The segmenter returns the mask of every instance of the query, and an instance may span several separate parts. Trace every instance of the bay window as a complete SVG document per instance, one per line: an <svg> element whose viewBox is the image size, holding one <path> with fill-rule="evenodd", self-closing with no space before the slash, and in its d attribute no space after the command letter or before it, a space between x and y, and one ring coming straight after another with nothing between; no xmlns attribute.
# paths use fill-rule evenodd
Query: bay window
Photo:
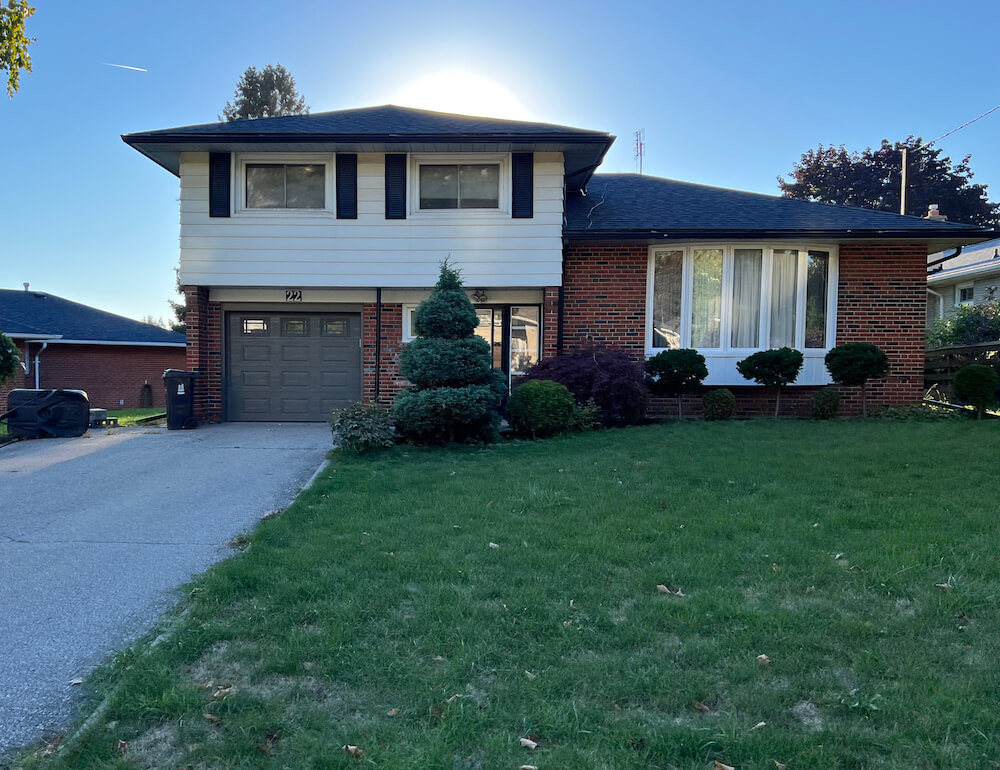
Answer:
<svg viewBox="0 0 1000 770"><path fill-rule="evenodd" d="M662 349L686 347L696 348L705 355L712 373L712 360L737 360L756 350L786 346L802 350L807 357L819 358L835 344L834 318L836 302L837 248L833 246L746 243L655 246L650 249L647 295L647 350L652 354ZM816 377L825 377L821 366ZM721 385L721 379L709 376Z"/></svg>

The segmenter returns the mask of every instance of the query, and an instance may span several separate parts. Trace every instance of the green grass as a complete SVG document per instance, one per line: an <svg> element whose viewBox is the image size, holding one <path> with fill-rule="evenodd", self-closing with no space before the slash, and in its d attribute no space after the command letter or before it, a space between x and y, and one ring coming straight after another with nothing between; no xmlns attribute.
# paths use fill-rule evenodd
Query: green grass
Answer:
<svg viewBox="0 0 1000 770"><path fill-rule="evenodd" d="M117 417L119 421L119 426L133 426L137 424L137 420L154 415L166 413L166 409L158 407L156 408L149 408L118 410L108 410L108 417ZM159 424L158 422L145 424Z"/></svg>
<svg viewBox="0 0 1000 770"><path fill-rule="evenodd" d="M285 512L260 524L243 551L193 583L176 631L154 649L128 649L87 684L112 697L97 724L59 756L26 758L29 768L361 768L710 768L715 760L741 768L891 768L997 768L1000 727L1000 565L996 557L1000 527L994 483L1000 424L853 421L827 422L768 421L671 424L493 447L435 451L400 448L369 460L336 455L328 471ZM365 757L351 759L338 747L359 745ZM657 584L682 589L683 597L660 594ZM538 740L535 752L519 745L522 736Z"/></svg>

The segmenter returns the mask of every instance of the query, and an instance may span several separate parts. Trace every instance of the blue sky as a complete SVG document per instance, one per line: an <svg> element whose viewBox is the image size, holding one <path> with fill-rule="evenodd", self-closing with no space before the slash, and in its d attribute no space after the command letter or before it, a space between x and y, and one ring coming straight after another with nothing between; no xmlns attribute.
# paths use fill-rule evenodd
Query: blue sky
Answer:
<svg viewBox="0 0 1000 770"><path fill-rule="evenodd" d="M913 133L931 139L1000 103L1000 81L996 76L1000 4L986 0L951 3L831 2L519 2L498 5L463 2L182 2L37 2L39 9L29 23L34 69L12 101L0 103L0 288L20 288L21 283L131 317L168 316L178 249L177 179L120 142L121 133L214 121L246 66L280 62L289 69L314 112L424 98L457 111L482 104L484 92L521 118L606 130L619 137L602 170L634 171L633 131L646 129L645 173L770 194L804 151L822 142L857 149ZM991 199L1000 199L1000 116L998 112L946 139L941 146L955 160L971 152L977 181L991 186ZM147 73L113 68L107 62L146 68ZM450 92L428 92L426 77Z"/></svg>

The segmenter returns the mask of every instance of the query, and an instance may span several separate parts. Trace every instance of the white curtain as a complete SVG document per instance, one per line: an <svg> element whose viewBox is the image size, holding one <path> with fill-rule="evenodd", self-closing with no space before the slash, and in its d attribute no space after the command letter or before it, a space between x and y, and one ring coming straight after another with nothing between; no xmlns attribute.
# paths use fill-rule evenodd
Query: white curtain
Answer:
<svg viewBox="0 0 1000 770"><path fill-rule="evenodd" d="M773 264L771 294L770 335L770 348L795 347L796 308L796 298L798 250L776 250L773 256Z"/></svg>
<svg viewBox="0 0 1000 770"><path fill-rule="evenodd" d="M681 343L681 302L683 251L679 250L656 251L654 256L653 319L653 346L657 348L679 348Z"/></svg>
<svg viewBox="0 0 1000 770"><path fill-rule="evenodd" d="M720 331L722 288L722 271L723 253L721 249L695 249L693 256L692 336L691 343L694 348L714 349L720 347Z"/></svg>
<svg viewBox="0 0 1000 770"><path fill-rule="evenodd" d="M762 249L735 249L734 254L732 325L731 346L735 348L757 348L759 343L759 330L762 264Z"/></svg>

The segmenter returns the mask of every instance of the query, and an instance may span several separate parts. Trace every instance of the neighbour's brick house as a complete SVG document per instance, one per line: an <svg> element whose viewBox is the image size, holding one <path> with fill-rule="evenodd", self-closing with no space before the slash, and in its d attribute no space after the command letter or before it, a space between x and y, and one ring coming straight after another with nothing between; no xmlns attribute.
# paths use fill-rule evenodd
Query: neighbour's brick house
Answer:
<svg viewBox="0 0 1000 770"><path fill-rule="evenodd" d="M408 384L398 374L398 352L412 337L412 311L428 294L446 257L459 267L480 317L479 333L493 345L494 363L513 381L539 358L596 344L622 348L638 359L670 347L697 347L708 359L707 385L733 388L744 414L767 413L772 395L740 377L735 363L756 350L787 345L803 351L806 364L784 402L803 413L814 390L830 383L822 357L836 343L872 341L888 351L893 371L871 389L874 404L914 403L921 397L927 253L996 236L992 231L957 224L727 190L639 175L594 173L615 138L605 133L561 126L467 117L387 106L308 115L203 125L126 135L123 140L180 178L181 277L188 303L188 368L199 370L197 416L207 420L319 420L333 408L357 401L388 403ZM847 392L846 409L859 408L855 394Z"/></svg>
<svg viewBox="0 0 1000 770"><path fill-rule="evenodd" d="M183 368L185 364L185 336L152 325L119 316L49 294L26 290L0 290L0 330L16 343L23 364L22 371L0 391L0 411L5 410L8 390L12 388L76 389L86 391L92 406L113 409L133 409L144 405L143 385L151 385L146 391L152 406L163 407L166 402L161 376L167 368Z"/></svg>

